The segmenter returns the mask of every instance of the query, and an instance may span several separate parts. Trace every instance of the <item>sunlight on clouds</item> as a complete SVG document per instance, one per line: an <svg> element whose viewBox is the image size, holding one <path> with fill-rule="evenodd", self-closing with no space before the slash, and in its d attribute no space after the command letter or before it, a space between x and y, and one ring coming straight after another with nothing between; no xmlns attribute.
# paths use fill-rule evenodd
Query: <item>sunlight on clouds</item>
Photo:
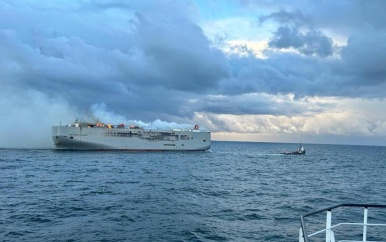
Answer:
<svg viewBox="0 0 386 242"><path fill-rule="evenodd" d="M272 25L257 26L257 16L251 16L247 17L243 16L244 17L233 17L223 18L216 20L208 20L200 23L200 25L203 29L205 34L211 41L215 47L220 49L227 53L246 55L245 51L251 51L256 57L263 58L264 56L263 52L268 46L268 41L271 34ZM259 31L255 30L259 29Z"/></svg>
<svg viewBox="0 0 386 242"><path fill-rule="evenodd" d="M369 133L367 120L361 114L357 114L349 112L333 112L329 113L328 112L324 113L321 113L309 118L304 119L304 125L301 131L305 133L310 133L319 134L323 133L332 134L355 134L368 135Z"/></svg>
<svg viewBox="0 0 386 242"><path fill-rule="evenodd" d="M266 50L268 46L268 42L266 41L256 41L236 40L232 40L230 41L226 41L227 45L223 47L223 49L225 53L238 54L242 56L244 55L248 55L250 51L254 54L253 55L259 58L265 58L264 51L265 50Z"/></svg>
<svg viewBox="0 0 386 242"><path fill-rule="evenodd" d="M325 134L346 136L351 135L359 135L366 136L375 135L377 136L386 135L386 115L382 110L386 101L382 100L341 99L333 98L322 98L310 98L308 102L328 103L331 108L317 113L305 113L289 116L257 115L210 114L196 113L196 117L202 122L206 121L206 125L211 128L215 139L224 140L265 141L273 141L277 135L294 136L299 137L304 136ZM378 118L374 121L373 113L378 113ZM299 100L293 100L295 104Z"/></svg>
<svg viewBox="0 0 386 242"><path fill-rule="evenodd" d="M241 35L242 39L262 41L260 40L268 39L269 35L269 31L258 31L260 32L253 31L257 29L256 22L257 22L256 18L240 17L227 17L229 18L224 18L216 20L209 20L201 22L200 25L203 29L205 33L210 39L214 40L220 36L224 37L228 40L232 40L239 39ZM260 29L266 26L259 26Z"/></svg>

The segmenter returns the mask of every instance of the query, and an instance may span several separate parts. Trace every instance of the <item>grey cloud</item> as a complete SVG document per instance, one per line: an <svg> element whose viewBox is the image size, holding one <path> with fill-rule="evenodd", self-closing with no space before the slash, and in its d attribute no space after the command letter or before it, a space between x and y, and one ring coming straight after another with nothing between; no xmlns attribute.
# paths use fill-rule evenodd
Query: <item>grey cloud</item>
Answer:
<svg viewBox="0 0 386 242"><path fill-rule="evenodd" d="M248 8L266 9L274 12L259 18L260 22L272 20L276 21L282 24L291 24L289 25L300 24L303 26L310 26L312 23L313 28L327 28L338 33L349 33L355 30L373 28L379 30L385 30L386 15L383 13L386 8L386 2L382 0L377 0L369 1L363 0L335 1L331 0L327 1L312 1L296 0L292 1L280 0L273 1L269 0L251 1L253 0L239 0L241 6ZM275 9L281 9L278 11Z"/></svg>
<svg viewBox="0 0 386 242"><path fill-rule="evenodd" d="M153 66L157 71L157 78L152 79L148 79L146 84L157 85L161 84L174 89L186 91L203 91L207 89L216 87L219 81L229 76L228 68L225 57L219 50L210 47L210 43L203 33L201 28L190 22L185 19L167 19L158 17L151 19L142 14L137 14L139 21L138 28L138 44L144 52L153 62Z"/></svg>
<svg viewBox="0 0 386 242"><path fill-rule="evenodd" d="M263 16L259 17L259 23L263 23L269 20L273 20L281 24L297 26L297 27L304 26L308 26L312 25L312 21L311 17L307 16L304 15L301 11L297 9L292 12L288 11L286 11L282 9L282 10Z"/></svg>
<svg viewBox="0 0 386 242"><path fill-rule="evenodd" d="M297 98L310 96L385 97L385 70L382 64L385 60L385 34L381 31L368 31L366 35L359 32L350 37L347 46L336 52L329 37L319 31L321 17L310 19L310 12L284 10L273 12L261 20L264 25L269 19L281 23L270 42L271 49L266 51L266 58L262 59L253 56L246 46L241 47L245 56L227 55L212 46L200 27L193 23L190 18L175 11L181 8L183 13L188 12L183 6L175 6L170 10L166 6L158 9L140 5L136 7L122 3L103 6L96 4L97 12L90 13L79 8L71 13L73 18L69 19L63 16L53 17L57 12L47 8L38 14L32 9L23 12L21 8L11 9L24 17L16 23L7 22L5 18L0 20L0 85L39 91L48 98L62 98L81 112L86 112L94 103L105 103L106 107L118 113L145 120L159 118L165 120L191 118L195 111L233 114L264 114L285 115L296 114L305 110L288 101L284 104L268 102L250 94L256 93L279 94L292 94ZM119 9L120 14L127 12L124 23L114 27L115 18L107 19L107 24L99 25L106 9ZM277 53L273 50L293 48L304 54L288 53ZM330 56L334 53L341 54L340 58L318 58ZM224 96L213 100L212 96ZM86 20L91 19L89 26Z"/></svg>
<svg viewBox="0 0 386 242"><path fill-rule="evenodd" d="M311 17L305 16L302 11L298 10L290 11L281 10L258 18L261 24L269 20L272 20L280 24L279 26L273 34L273 36L269 42L269 47L280 49L287 49L292 48L299 51L301 53L307 55L316 55L322 57L327 57L333 54L333 43L332 39L328 37L313 26L313 22Z"/></svg>
<svg viewBox="0 0 386 242"><path fill-rule="evenodd" d="M274 49L294 49L306 56L300 56L290 53L277 54L273 51L265 51L267 58L259 60L250 56L246 58L232 57L230 61L232 68L233 78L222 85L225 94L236 95L242 93L263 92L275 94L280 93L292 93L296 96L330 96L380 98L385 98L386 76L384 65L385 59L385 33L380 24L386 21L384 14L375 14L385 7L385 1L374 1L368 4L364 1L336 2L317 2L313 1L307 2L301 1L294 4L280 3L286 8L259 18L262 24L270 20L281 24L274 33L269 42L269 46ZM333 45L332 39L320 31L322 27L328 29L329 33L350 33L347 45L339 48ZM249 6L262 7L268 2L260 3L248 2ZM334 55L340 58L316 58L319 57L329 57ZM363 9L367 10L361 14Z"/></svg>
<svg viewBox="0 0 386 242"><path fill-rule="evenodd" d="M239 95L245 93L258 93L281 94L287 94L292 93L296 96L310 96L317 95L320 91L316 83L321 73L314 70L325 68L326 63L314 57L304 56L300 56L293 53L278 53L274 54L270 54L269 58L265 59L261 59L250 56L246 57L234 56L230 58L229 62L232 67L233 79L222 83L223 93L230 95Z"/></svg>
<svg viewBox="0 0 386 242"><path fill-rule="evenodd" d="M323 59L312 56L303 56L292 53L268 53L269 58L263 59L259 59L252 56L243 57L237 56L231 56L229 62L232 69L232 78L221 83L222 88L221 93L232 96L237 96L247 93L294 94L296 98L309 96L334 97L349 97L382 98L386 97L386 75L385 68L382 64L385 60L384 52L385 46L382 35L378 33L374 33L379 39L372 36L353 37L348 43L348 45L341 50L342 54L340 59L331 58ZM367 46L362 46L367 42Z"/></svg>
<svg viewBox="0 0 386 242"><path fill-rule="evenodd" d="M333 44L332 39L327 37L319 31L309 31L303 34L296 28L292 28L287 26L280 26L274 34L273 38L269 42L269 46L273 48L284 49L293 48L306 55L317 55L323 57L329 56L333 54Z"/></svg>
<svg viewBox="0 0 386 242"><path fill-rule="evenodd" d="M94 104L101 102L120 113L132 114L139 118L154 119L159 113L165 113L165 118L169 115L190 116L194 113L195 107L181 108L189 96L199 96L217 88L220 81L229 77L229 69L225 54L213 47L200 28L177 11L170 12L166 7L155 11L146 11L146 7L135 15L129 15L128 34L118 34L120 40L103 38L102 44L97 40L101 33L95 34L97 25L91 24L91 30L81 25L74 24L74 20L65 20L59 16L60 23L53 18L52 22L48 22L52 9L48 8L40 17L44 27L58 28L54 35L36 26L32 16L35 10L24 11L24 20L31 20L35 29L31 32L28 26L17 25L15 30L4 30L6 23L0 21L0 73L3 77L0 81L2 85L35 90L43 93L48 97L62 97L85 112ZM89 16L86 11L78 12L85 18L90 17L95 18L94 13ZM82 22L76 10L73 17ZM77 34L82 28L87 34ZM103 32L105 26L100 26L100 31ZM73 33L68 27L73 26ZM117 8L121 5L113 5Z"/></svg>
<svg viewBox="0 0 386 242"><path fill-rule="evenodd" d="M386 67L384 63L386 63L386 32L371 31L359 34L359 33L350 36L347 46L342 49L341 53L344 70L344 74L351 77L352 85L374 86L383 84L386 84Z"/></svg>
<svg viewBox="0 0 386 242"><path fill-rule="evenodd" d="M386 21L386 16L384 12L386 8L386 2L382 0L367 1L365 0L352 0L350 1L309 1L307 4L307 12L312 15L315 23L321 28L330 28L338 32L343 32L347 33L361 29L361 30L370 28L384 31L386 27L385 23Z"/></svg>
<svg viewBox="0 0 386 242"><path fill-rule="evenodd" d="M196 104L201 108L200 110L208 113L219 114L248 115L246 114L273 115L285 115L283 116L298 115L307 112L318 112L330 106L328 104L316 103L311 104L307 99L303 99L296 102L287 96L283 96L279 98L273 95L259 94L245 94L243 95L239 95L232 98L225 96L210 96L199 100Z"/></svg>

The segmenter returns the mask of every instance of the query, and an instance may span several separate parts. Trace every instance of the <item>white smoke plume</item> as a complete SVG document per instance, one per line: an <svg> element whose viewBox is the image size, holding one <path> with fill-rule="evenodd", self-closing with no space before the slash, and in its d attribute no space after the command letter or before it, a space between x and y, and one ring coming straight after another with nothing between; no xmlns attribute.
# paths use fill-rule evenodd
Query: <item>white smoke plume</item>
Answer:
<svg viewBox="0 0 386 242"><path fill-rule="evenodd" d="M92 122L100 122L113 125L120 124L125 124L126 126L133 125L142 127L148 129L192 129L194 125L188 124L181 124L174 122L168 122L157 119L151 122L146 122L139 120L132 119L128 119L121 115L116 114L112 111L109 111L107 107L104 103L100 103L92 106L91 111L92 109L92 115L90 118ZM84 121L89 121L88 119Z"/></svg>

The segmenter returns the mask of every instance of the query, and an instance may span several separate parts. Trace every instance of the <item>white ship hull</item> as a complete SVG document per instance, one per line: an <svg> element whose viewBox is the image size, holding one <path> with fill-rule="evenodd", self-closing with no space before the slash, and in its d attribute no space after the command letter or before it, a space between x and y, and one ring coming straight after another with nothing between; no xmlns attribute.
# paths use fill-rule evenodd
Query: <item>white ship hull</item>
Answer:
<svg viewBox="0 0 386 242"><path fill-rule="evenodd" d="M209 149L211 145L211 133L207 131L193 130L151 130L139 129L117 128L77 126L52 126L52 138L56 149L94 150L121 150L144 151L180 150L181 151L204 151Z"/></svg>

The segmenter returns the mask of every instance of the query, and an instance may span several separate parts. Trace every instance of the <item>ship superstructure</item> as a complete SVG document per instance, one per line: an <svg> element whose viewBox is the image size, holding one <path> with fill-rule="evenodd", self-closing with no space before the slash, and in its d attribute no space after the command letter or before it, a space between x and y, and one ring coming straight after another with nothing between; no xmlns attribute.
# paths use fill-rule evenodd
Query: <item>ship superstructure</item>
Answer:
<svg viewBox="0 0 386 242"><path fill-rule="evenodd" d="M70 125L62 126L52 126L52 137L55 147L58 149L93 150L128 150L141 151L182 150L203 151L208 150L211 145L211 132L199 129L198 125L195 125L193 129L145 129L138 126L131 125L127 127L123 124L113 125L100 123L100 122L95 123L81 122L77 120Z"/></svg>

